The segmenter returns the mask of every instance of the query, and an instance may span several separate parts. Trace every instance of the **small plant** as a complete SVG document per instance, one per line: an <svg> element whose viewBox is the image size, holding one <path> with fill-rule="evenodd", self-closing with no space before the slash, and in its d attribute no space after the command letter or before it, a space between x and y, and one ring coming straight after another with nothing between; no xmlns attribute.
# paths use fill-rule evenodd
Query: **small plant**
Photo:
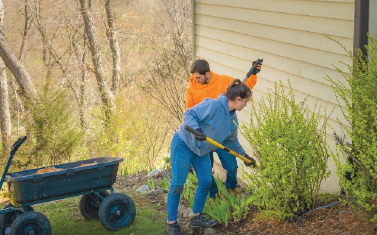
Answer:
<svg viewBox="0 0 377 235"><path fill-rule="evenodd" d="M127 167L120 169L120 176L125 178L126 179L128 175L128 171Z"/></svg>
<svg viewBox="0 0 377 235"><path fill-rule="evenodd" d="M169 175L168 174L165 180L165 178L161 179L160 183L160 187L166 190L168 190L170 187L171 179Z"/></svg>
<svg viewBox="0 0 377 235"><path fill-rule="evenodd" d="M246 198L250 196L247 192L247 196L243 195L239 197L233 194L228 192L221 180L217 177L215 180L218 186L219 192L219 196L215 199L210 199L208 195L206 202L203 209L203 212L207 213L210 217L214 219L218 222L228 226L229 220L233 219L233 220L237 221L246 216L248 211L249 204L247 203ZM190 173L186 181L183 192L184 199L191 208L193 205L194 198L197 185L197 179L195 174Z"/></svg>
<svg viewBox="0 0 377 235"><path fill-rule="evenodd" d="M150 189L155 190L156 186L155 188L155 181L153 177L149 177L151 178L147 180L146 183Z"/></svg>
<svg viewBox="0 0 377 235"><path fill-rule="evenodd" d="M249 187L254 193L247 201L257 206L265 213L271 213L282 219L286 219L314 208L321 182L331 173L327 169L327 161L332 154L326 143L326 131L328 116L322 118L319 111L309 109L304 100L297 103L291 87L287 94L281 82L275 84L275 91L269 93L266 99L262 98L258 109L253 105L249 127L241 126L242 133L246 138L254 151L254 155L259 163L258 168L251 169L251 173L245 172L245 176L249 181Z"/></svg>
<svg viewBox="0 0 377 235"><path fill-rule="evenodd" d="M195 174L191 173L189 173L186 180L183 191L183 196L189 207L192 207L193 205L194 198L195 192L197 185L197 179Z"/></svg>
<svg viewBox="0 0 377 235"><path fill-rule="evenodd" d="M164 157L163 160L164 163L162 168L166 170L169 170L171 168L170 163L170 159L171 161L170 157Z"/></svg>
<svg viewBox="0 0 377 235"><path fill-rule="evenodd" d="M208 196L203 210L203 211L208 214L211 218L215 219L217 222L222 223L226 226L228 226L228 223L231 216L230 209L230 205L228 201L226 200L220 200L219 198L213 199L209 199L209 197Z"/></svg>

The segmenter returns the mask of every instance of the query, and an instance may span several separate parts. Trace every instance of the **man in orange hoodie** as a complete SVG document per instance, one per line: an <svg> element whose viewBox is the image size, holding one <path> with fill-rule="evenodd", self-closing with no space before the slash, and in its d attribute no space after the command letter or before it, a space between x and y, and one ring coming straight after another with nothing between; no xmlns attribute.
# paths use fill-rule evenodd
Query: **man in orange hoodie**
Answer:
<svg viewBox="0 0 377 235"><path fill-rule="evenodd" d="M210 70L209 63L205 60L198 59L194 61L191 67L190 73L191 73L190 79L186 94L186 109L189 109L202 101L206 98L216 98L227 89L228 86L235 78L225 75L219 75ZM236 193L237 183L237 167L238 169L236 158L232 155L221 149L217 149L216 152L220 160L223 167L227 172L225 185L228 190ZM261 69L262 62L261 61L253 75L252 73L245 83L252 90L257 81L257 74ZM210 197L215 198L217 194L218 190L217 186L212 175L212 183L210 191ZM213 152L210 152L210 157L212 166L213 168Z"/></svg>

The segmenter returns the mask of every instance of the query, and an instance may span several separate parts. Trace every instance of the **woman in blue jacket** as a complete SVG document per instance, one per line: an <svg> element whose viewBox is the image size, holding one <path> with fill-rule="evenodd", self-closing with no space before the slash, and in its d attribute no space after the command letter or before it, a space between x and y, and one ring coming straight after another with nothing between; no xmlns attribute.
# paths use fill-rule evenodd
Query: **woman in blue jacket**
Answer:
<svg viewBox="0 0 377 235"><path fill-rule="evenodd" d="M216 221L207 219L201 214L212 182L212 170L209 153L217 149L217 147L205 141L206 136L227 147L243 155L247 154L240 144L237 137L237 128L238 122L235 110L240 111L245 107L252 97L252 91L243 83L239 79L235 79L228 87L227 90L216 99L207 98L195 106L189 109L184 113L183 122L173 137L171 144L171 154L172 180L168 194L167 205L167 212L168 214L166 230L167 234L182 234L177 221L178 208L181 194L191 164L195 170L198 181L198 186L196 190L192 212L190 215L190 226L192 229L202 227L211 227L216 225ZM188 126L204 134L203 135L195 136L184 129L184 126Z"/></svg>

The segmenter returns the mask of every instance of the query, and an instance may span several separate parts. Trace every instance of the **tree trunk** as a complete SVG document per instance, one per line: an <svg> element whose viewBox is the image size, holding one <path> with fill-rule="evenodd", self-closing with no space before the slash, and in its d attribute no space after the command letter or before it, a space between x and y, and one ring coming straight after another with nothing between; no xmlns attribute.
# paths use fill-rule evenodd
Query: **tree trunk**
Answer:
<svg viewBox="0 0 377 235"><path fill-rule="evenodd" d="M81 6L80 10L84 20L85 25L85 29L88 39L90 49L92 56L92 60L94 67L94 71L102 101L105 115L108 120L113 104L113 97L112 93L108 87L106 83L101 60L101 53L97 39L94 33L94 29L89 11L86 5L86 0L79 0Z"/></svg>
<svg viewBox="0 0 377 235"><path fill-rule="evenodd" d="M34 104L39 100L36 89L35 88L28 73L27 72L24 67L14 54L11 49L9 45L1 28L0 29L0 55L4 62L7 68L9 69L16 79L21 89L21 94L24 99Z"/></svg>
<svg viewBox="0 0 377 235"><path fill-rule="evenodd" d="M2 148L4 155L9 152L10 148L11 134L11 122L9 106L8 88L6 74L5 65L2 59L0 59L0 122L1 130ZM0 0L0 28L2 25L4 14L3 8L2 1Z"/></svg>
<svg viewBox="0 0 377 235"><path fill-rule="evenodd" d="M1 136L2 142L3 156L5 156L10 151L11 139L11 120L9 106L8 88L6 74L5 65L1 58L0 61L0 112L1 132Z"/></svg>
<svg viewBox="0 0 377 235"><path fill-rule="evenodd" d="M112 0L106 0L105 5L106 12L108 24L107 35L109 39L111 51L112 51L113 66L113 70L112 85L111 89L114 94L114 95L118 93L120 80L120 52L116 29L114 25L114 18L115 14L112 10L111 6L112 2Z"/></svg>
<svg viewBox="0 0 377 235"><path fill-rule="evenodd" d="M24 13L25 19L24 28L23 37L20 49L19 58L20 62L23 63L26 55L25 50L27 42L28 34L29 30L31 26L31 16L29 12L28 1L29 0L25 0L24 7Z"/></svg>

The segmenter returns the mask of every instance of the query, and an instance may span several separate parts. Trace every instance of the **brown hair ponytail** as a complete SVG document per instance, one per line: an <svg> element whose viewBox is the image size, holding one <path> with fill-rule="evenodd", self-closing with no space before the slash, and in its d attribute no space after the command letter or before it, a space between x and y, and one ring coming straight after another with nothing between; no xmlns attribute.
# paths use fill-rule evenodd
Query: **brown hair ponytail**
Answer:
<svg viewBox="0 0 377 235"><path fill-rule="evenodd" d="M242 98L242 99L250 97L252 94L252 92L249 87L242 83L240 79L236 79L231 83L230 83L227 89L224 93L224 95L228 97L228 99L233 101L238 97Z"/></svg>

